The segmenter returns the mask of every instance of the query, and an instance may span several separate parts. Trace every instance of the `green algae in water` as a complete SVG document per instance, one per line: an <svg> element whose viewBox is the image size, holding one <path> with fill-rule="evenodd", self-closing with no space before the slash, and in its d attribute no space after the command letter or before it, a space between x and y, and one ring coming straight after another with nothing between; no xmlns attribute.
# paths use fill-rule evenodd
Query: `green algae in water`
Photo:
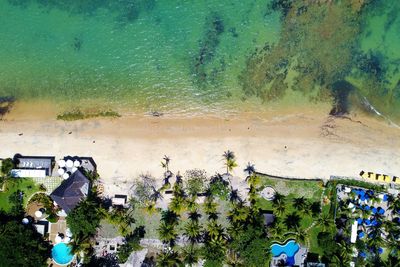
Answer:
<svg viewBox="0 0 400 267"><path fill-rule="evenodd" d="M97 0L74 1L24 0L0 0L0 59L0 97L15 97L19 99L45 99L70 103L78 107L81 100L97 100L112 109L121 106L137 112L147 112L153 110L178 113L193 113L205 111L217 112L233 110L246 105L260 107L302 94L300 101L311 104L321 101L334 103L337 96L332 86L346 80L354 86L355 98L366 97L370 103L383 113L393 118L399 118L400 88L398 64L400 60L399 3L391 1L322 1L318 4L314 1L251 0L247 1L213 0L206 1L146 0L101 1Z"/></svg>

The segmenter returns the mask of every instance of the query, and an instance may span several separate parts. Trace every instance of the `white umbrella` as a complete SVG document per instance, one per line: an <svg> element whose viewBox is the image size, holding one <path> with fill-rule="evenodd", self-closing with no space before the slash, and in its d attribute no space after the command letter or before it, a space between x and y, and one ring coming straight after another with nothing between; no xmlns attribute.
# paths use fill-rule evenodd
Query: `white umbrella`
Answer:
<svg viewBox="0 0 400 267"><path fill-rule="evenodd" d="M65 160L61 159L63 160L59 160L58 163L59 167L63 168L63 166L64 168L66 164Z"/></svg>
<svg viewBox="0 0 400 267"><path fill-rule="evenodd" d="M35 217L39 218L42 217L43 213L39 210L38 209L35 213Z"/></svg>
<svg viewBox="0 0 400 267"><path fill-rule="evenodd" d="M65 237L64 240L65 243L69 243L70 241L70 237Z"/></svg>
<svg viewBox="0 0 400 267"><path fill-rule="evenodd" d="M65 173L61 176L65 179L68 179L69 178L69 174L67 173Z"/></svg>
<svg viewBox="0 0 400 267"><path fill-rule="evenodd" d="M73 164L75 167L79 167L81 164L79 160L75 160L73 163Z"/></svg>
<svg viewBox="0 0 400 267"><path fill-rule="evenodd" d="M72 173L76 172L78 170L77 167L72 167L71 172Z"/></svg>
<svg viewBox="0 0 400 267"><path fill-rule="evenodd" d="M72 237L72 233L70 229L71 228L67 228L65 232L65 235L68 237Z"/></svg>
<svg viewBox="0 0 400 267"><path fill-rule="evenodd" d="M55 242L56 244L61 242L62 240L62 239L58 234L55 238Z"/></svg>
<svg viewBox="0 0 400 267"><path fill-rule="evenodd" d="M22 221L23 224L25 225L29 223L29 219L27 218L23 218Z"/></svg>
<svg viewBox="0 0 400 267"><path fill-rule="evenodd" d="M71 168L72 168L74 164L72 160L68 159L66 162L66 167Z"/></svg>
<svg viewBox="0 0 400 267"><path fill-rule="evenodd" d="M58 171L58 173L61 177L65 172L65 170L63 168L59 168Z"/></svg>

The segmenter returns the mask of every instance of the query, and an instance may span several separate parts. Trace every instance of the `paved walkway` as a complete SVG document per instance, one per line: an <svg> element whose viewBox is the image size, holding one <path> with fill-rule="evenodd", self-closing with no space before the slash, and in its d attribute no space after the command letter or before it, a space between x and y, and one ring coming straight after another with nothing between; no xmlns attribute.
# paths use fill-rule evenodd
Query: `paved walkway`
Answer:
<svg viewBox="0 0 400 267"><path fill-rule="evenodd" d="M49 194L53 192L61 183L63 180L63 178L59 177L46 177L44 178L32 178L34 182L40 185L41 184L43 184L44 185L46 189L46 193Z"/></svg>

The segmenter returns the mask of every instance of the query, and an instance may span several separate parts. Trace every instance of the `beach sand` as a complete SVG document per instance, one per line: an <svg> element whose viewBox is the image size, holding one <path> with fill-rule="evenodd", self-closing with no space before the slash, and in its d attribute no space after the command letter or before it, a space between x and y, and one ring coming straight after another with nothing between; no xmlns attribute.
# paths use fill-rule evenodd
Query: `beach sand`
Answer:
<svg viewBox="0 0 400 267"><path fill-rule="evenodd" d="M361 170L371 171L391 175L400 175L400 130L376 119L354 114L349 118L334 118L327 116L330 107L314 109L278 110L260 114L249 114L243 113L236 116L217 117L209 116L188 118L158 117L132 115L114 119L103 118L70 122L58 121L54 119L56 114L55 110L44 104L35 108L18 105L0 122L0 157L9 157L17 153L25 155L54 155L58 158L68 155L92 156L98 165L98 170L105 185L105 194L110 196L116 193L127 193L133 182L141 173L149 173L161 180L163 170L160 163L163 156L168 155L171 159L170 168L174 172L196 168L205 169L210 176L216 172L224 172L224 162L221 155L228 149L235 152L239 166L234 170L234 174L244 179L243 169L249 161L254 163L257 171L273 175L308 178L328 178L332 175L356 177Z"/></svg>

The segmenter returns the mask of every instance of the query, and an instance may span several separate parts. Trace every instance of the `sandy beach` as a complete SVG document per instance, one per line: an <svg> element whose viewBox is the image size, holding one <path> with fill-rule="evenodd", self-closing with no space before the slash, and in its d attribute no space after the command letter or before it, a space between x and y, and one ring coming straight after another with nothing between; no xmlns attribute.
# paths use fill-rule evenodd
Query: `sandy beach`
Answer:
<svg viewBox="0 0 400 267"><path fill-rule="evenodd" d="M148 173L160 178L163 172L160 162L165 154L171 158L170 168L175 172L195 168L205 169L209 175L224 171L222 155L225 150L231 150L236 153L238 165L234 172L237 176L244 177L243 170L248 161L254 163L258 171L275 175L309 178L328 178L332 175L357 177L361 169L391 175L400 175L400 130L375 119L359 115L348 118L333 118L326 115L329 107L311 110L303 109L300 113L292 110L257 114L241 114L240 116L220 118L210 116L190 118L157 117L132 115L114 119L96 119L68 122L55 120L54 110L45 106L38 106L36 110L18 105L0 122L0 157L8 157L18 153L25 155L54 155L58 158L68 155L92 156L98 165L98 170L105 185L105 193L111 195L115 193L127 192L136 177L142 173Z"/></svg>

